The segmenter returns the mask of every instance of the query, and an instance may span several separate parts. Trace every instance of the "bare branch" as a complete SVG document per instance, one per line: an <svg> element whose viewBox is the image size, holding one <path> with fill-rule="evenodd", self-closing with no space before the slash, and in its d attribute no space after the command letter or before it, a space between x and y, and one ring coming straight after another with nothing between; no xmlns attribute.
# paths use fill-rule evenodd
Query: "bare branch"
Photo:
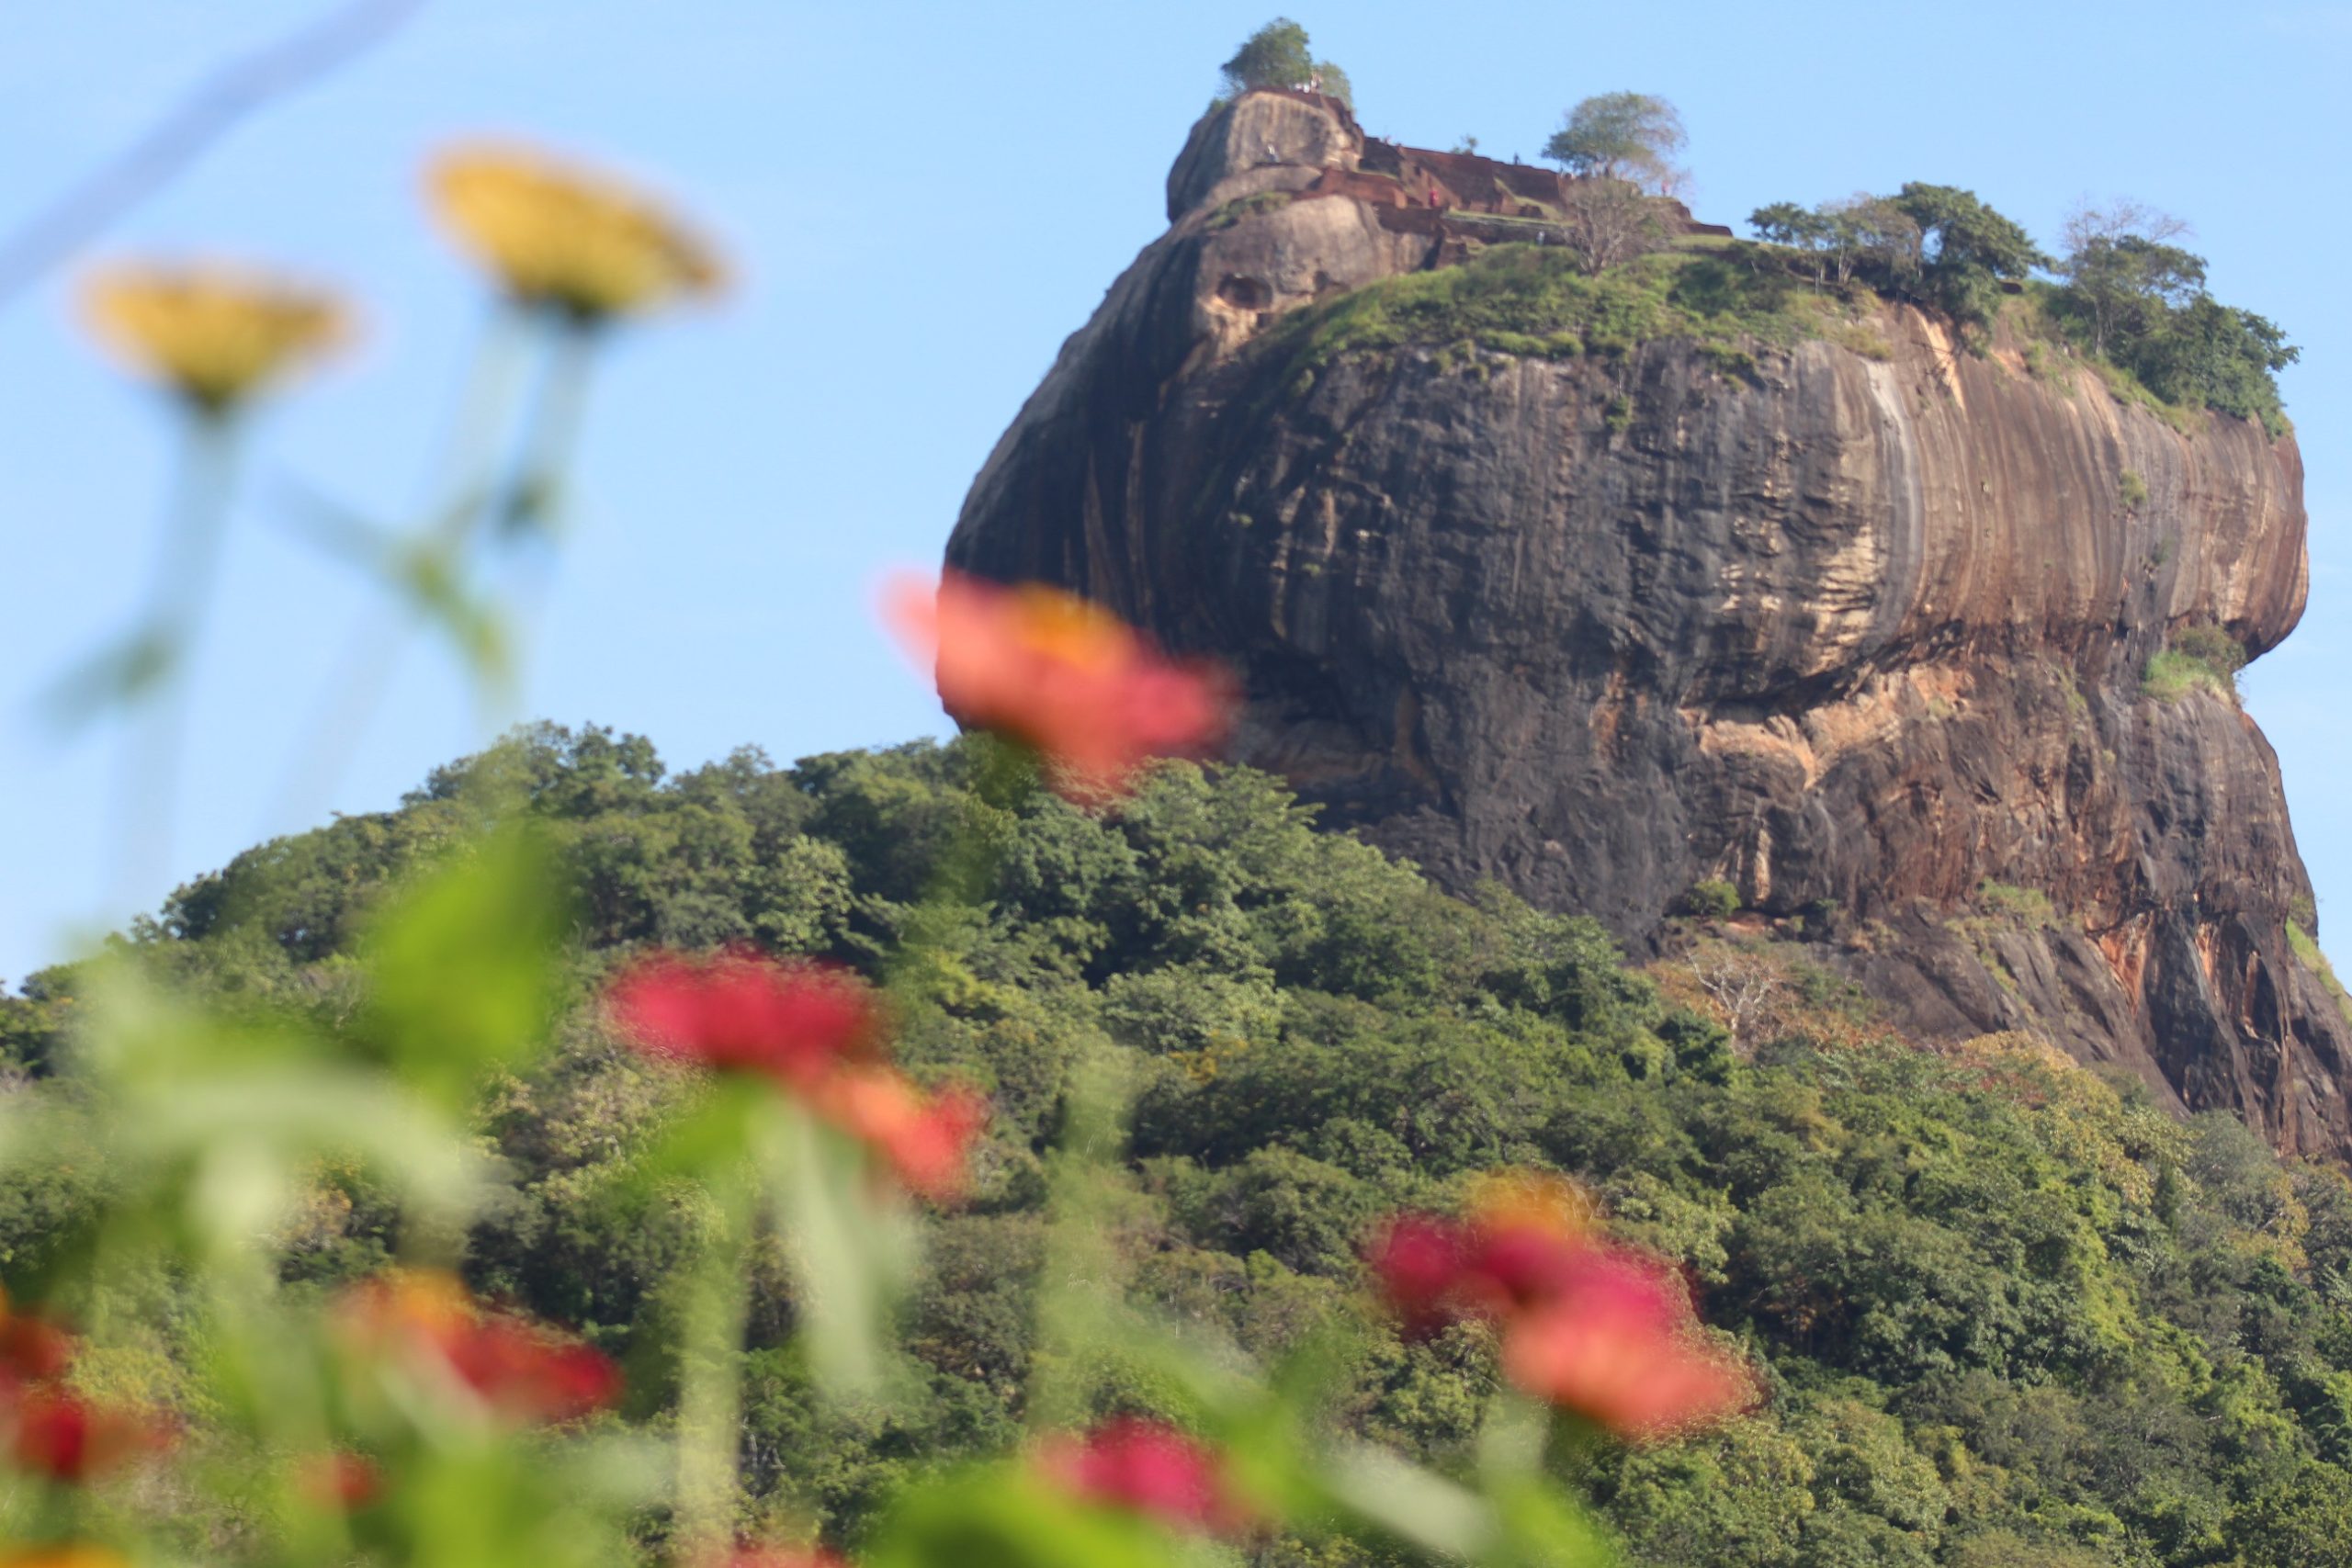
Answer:
<svg viewBox="0 0 2352 1568"><path fill-rule="evenodd" d="M226 62L198 83L194 90L120 154L96 169L9 235L0 239L0 307L188 167L231 128L273 98L287 95L327 74L385 39L422 7L425 0L354 0L263 48Z"/></svg>

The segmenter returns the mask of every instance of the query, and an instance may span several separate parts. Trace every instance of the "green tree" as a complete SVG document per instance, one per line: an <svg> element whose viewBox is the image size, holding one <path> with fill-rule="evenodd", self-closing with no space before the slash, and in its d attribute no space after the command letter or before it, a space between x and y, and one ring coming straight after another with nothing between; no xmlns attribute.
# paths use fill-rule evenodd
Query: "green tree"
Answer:
<svg viewBox="0 0 2352 1568"><path fill-rule="evenodd" d="M2284 433L2285 420L2274 374L2300 359L2300 352L2276 323L2256 313L2222 305L2201 293L2166 318L2162 328L2133 347L2128 363L2150 390L2168 401L2192 407L2201 406L2263 423L2274 435Z"/></svg>
<svg viewBox="0 0 2352 1568"><path fill-rule="evenodd" d="M2069 215L2063 235L2067 251L2057 265L2071 298L2089 321L2094 354L2108 355L2111 338L2138 339L2159 328L2166 316L2204 290L2204 259L2166 243L2188 231L2185 221L2126 199L2100 208L2081 206Z"/></svg>
<svg viewBox="0 0 2352 1568"><path fill-rule="evenodd" d="M1890 204L1918 227L1921 276L1928 298L1965 328L1984 328L1991 321L2003 281L2021 280L2048 261L2021 227L1981 201L1972 191L1916 182L1905 184Z"/></svg>
<svg viewBox="0 0 2352 1568"><path fill-rule="evenodd" d="M1542 155L1561 164L1572 175L1630 183L1651 196L1670 194L1684 182L1685 175L1676 161L1687 145L1687 136L1676 108L1664 98L1646 94L1623 91L1587 97L1567 112L1561 128L1547 141Z"/></svg>
<svg viewBox="0 0 2352 1568"><path fill-rule="evenodd" d="M1351 86L1345 73L1332 62L1317 62L1312 53L1309 37L1303 26L1286 17L1277 17L1254 32L1222 67L1226 96L1234 96L1259 88L1295 88L1318 84L1321 91L1352 108Z"/></svg>

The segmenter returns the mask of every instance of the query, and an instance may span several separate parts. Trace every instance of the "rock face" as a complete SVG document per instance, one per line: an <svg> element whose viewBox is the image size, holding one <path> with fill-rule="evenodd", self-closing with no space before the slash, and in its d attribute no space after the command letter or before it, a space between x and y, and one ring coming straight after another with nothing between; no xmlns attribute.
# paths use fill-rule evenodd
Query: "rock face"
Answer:
<svg viewBox="0 0 2352 1568"><path fill-rule="evenodd" d="M1458 255L1462 236L1365 174L1415 154L1365 141L1336 107L1286 95L1252 95L1196 130L1170 181L1175 224L1119 279L1002 439L973 487L947 552L961 570L1072 586L1150 628L1171 648L1227 660L1248 694L1233 754L1285 773L1341 822L1459 888L1497 877L1543 907L1590 913L1642 951L1696 883L1724 879L1764 919L1805 915L1805 938L1930 1036L2034 1029L2086 1060L2126 1063L2177 1105L2233 1109L2285 1150L2352 1156L2352 1027L2286 934L2312 915L2270 747L2229 695L2199 687L2168 704L2142 694L2145 662L2188 628L2220 627L2256 655L2292 630L2307 589L2301 465L2293 441L2218 415L2184 433L2072 365L2033 375L2014 352L1960 353L1940 320L1890 305L1876 324L1884 358L1809 341L1732 376L1682 341L1649 342L1612 363L1390 349L1338 356L1306 378L1263 330L1285 310Z"/></svg>

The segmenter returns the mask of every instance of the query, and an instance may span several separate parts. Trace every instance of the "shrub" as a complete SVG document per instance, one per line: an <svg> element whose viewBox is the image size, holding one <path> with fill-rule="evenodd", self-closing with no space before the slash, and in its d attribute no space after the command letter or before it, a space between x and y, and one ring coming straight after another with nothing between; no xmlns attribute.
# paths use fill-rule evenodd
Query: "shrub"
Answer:
<svg viewBox="0 0 2352 1568"><path fill-rule="evenodd" d="M1987 880L1980 884L1977 892L1978 902L1987 912L2030 927L2045 928L2056 923L2051 898L2042 890Z"/></svg>
<svg viewBox="0 0 2352 1568"><path fill-rule="evenodd" d="M2143 671L2143 694L2165 704L2177 700L2194 687L2202 687L2220 694L2234 694L2236 676L2245 662L2245 648L2219 627L2190 627L2175 637L2170 645L2152 657Z"/></svg>
<svg viewBox="0 0 2352 1568"><path fill-rule="evenodd" d="M1736 913L1742 906L1741 895L1736 885L1723 879L1705 879L1695 884L1683 897L1682 907L1687 913L1696 918L1722 919Z"/></svg>

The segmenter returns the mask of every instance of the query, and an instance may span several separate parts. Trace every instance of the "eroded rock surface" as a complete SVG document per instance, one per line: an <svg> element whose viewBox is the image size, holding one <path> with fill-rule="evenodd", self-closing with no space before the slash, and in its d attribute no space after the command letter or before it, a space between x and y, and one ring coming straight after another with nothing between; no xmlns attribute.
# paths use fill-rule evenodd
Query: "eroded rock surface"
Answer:
<svg viewBox="0 0 2352 1568"><path fill-rule="evenodd" d="M1306 375L1265 329L1288 310L1458 255L1463 231L1413 201L1413 150L1368 145L1341 111L1292 95L1254 95L1194 132L1170 186L1187 205L1070 342L976 480L948 551L963 570L1079 588L1186 650L1228 660L1248 692L1234 755L1285 773L1341 822L1459 887L1498 877L1543 907L1591 913L1641 950L1694 883L1728 879L1751 908L1836 933L1822 950L1929 1035L2032 1028L2088 1060L2127 1063L2176 1104L2234 1109L2284 1149L2352 1155L2351 1028L2285 932L2312 911L2270 747L2229 695L2199 688L2167 705L2142 694L2145 661L2187 627L2219 626L2258 655L2294 627L2307 590L2301 463L2293 440L2218 415L2186 432L2115 399L2088 369L1960 353L1939 320L1889 305L1875 324L1884 358L1811 341L1729 375L1683 342L1651 342L1617 362L1391 349L1337 356ZM2046 894L2050 916L1987 910L1988 885Z"/></svg>

